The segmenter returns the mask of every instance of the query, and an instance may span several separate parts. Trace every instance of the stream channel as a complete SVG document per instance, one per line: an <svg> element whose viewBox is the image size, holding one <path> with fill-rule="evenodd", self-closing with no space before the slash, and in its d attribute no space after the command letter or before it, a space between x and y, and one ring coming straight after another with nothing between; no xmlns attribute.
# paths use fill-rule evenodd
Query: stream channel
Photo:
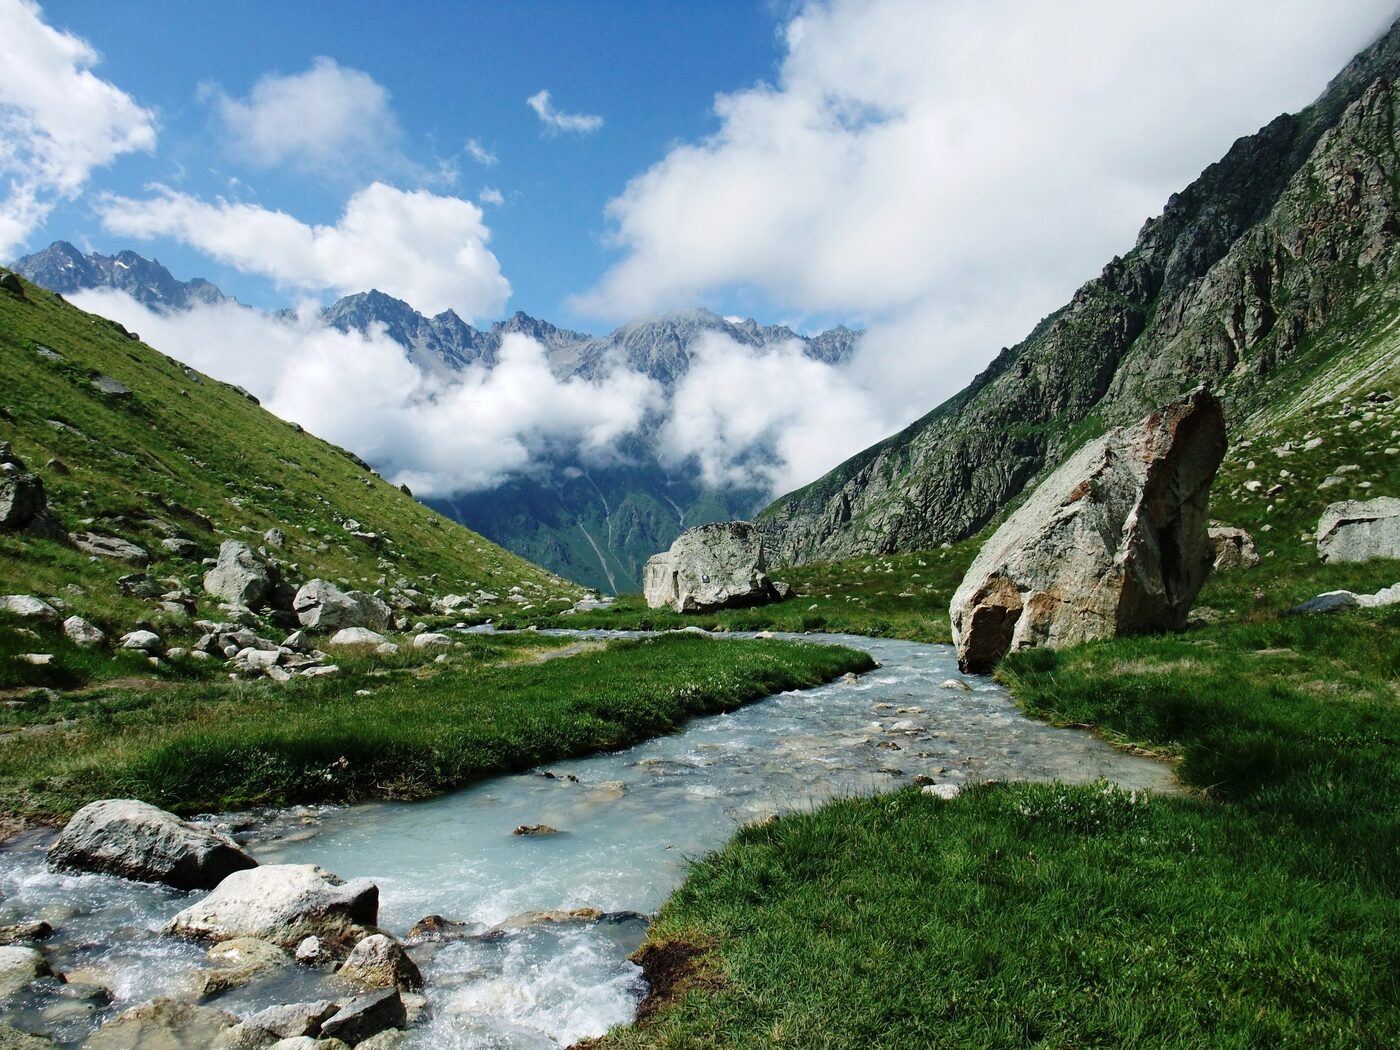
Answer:
<svg viewBox="0 0 1400 1050"><path fill-rule="evenodd" d="M1111 781L1126 789L1177 790L1169 765L1118 751L1088 732L1056 728L1022 716L1004 690L986 678L960 675L952 647L845 635L776 636L866 649L881 665L856 679L770 697L728 714L694 719L682 731L626 749L494 778L429 802L298 808L260 817L252 828L230 816L210 820L231 829L261 863L315 863L345 878L368 876L380 887L380 927L401 938L419 918L434 914L471 923L478 936L409 948L425 976L427 1005L404 1048L557 1048L631 1019L646 987L628 957L645 935L645 921L682 882L692 861L725 844L739 826L777 813L812 808L834 797L887 792L919 775L956 785L988 780ZM199 896L103 876L56 874L46 868L43 852L53 835L30 834L0 852L0 924L47 917L57 931L44 950L55 970L111 988L115 1002L104 1010L62 1000L10 1001L0 1018L75 1046L114 1012L159 995L188 996L194 972L204 965L203 948L156 934L164 922ZM336 997L323 973L295 968L220 996L210 1003L242 1017L272 1004ZM610 914L597 921L530 921L524 913L586 908ZM518 825L549 824L559 835L512 836Z"/></svg>

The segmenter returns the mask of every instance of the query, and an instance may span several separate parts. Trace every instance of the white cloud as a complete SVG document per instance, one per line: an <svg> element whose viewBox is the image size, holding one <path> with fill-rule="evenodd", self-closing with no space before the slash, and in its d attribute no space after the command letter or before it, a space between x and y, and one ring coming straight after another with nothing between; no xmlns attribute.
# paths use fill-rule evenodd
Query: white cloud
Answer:
<svg viewBox="0 0 1400 1050"><path fill-rule="evenodd" d="M607 205L621 259L576 306L614 317L683 306L735 287L757 290L776 308L874 318L856 375L878 391L892 418L905 422L934 405L1130 244L1142 222L1236 139L1283 111L1301 107L1395 15L1393 0L1244 0L1139 4L1110 0L943 0L808 0L786 27L786 52L777 81L718 97L719 130L707 139L674 147Z"/></svg>
<svg viewBox="0 0 1400 1050"><path fill-rule="evenodd" d="M465 151L474 161L485 166L493 166L499 162L497 154L487 149L477 139L468 139L464 147Z"/></svg>
<svg viewBox="0 0 1400 1050"><path fill-rule="evenodd" d="M90 72L100 58L87 42L45 24L40 6L28 0L0 0L0 173L0 232L0 258L7 258L43 222L58 200L74 198L82 191L93 169L109 164L123 153L153 149L156 139L154 115L121 90Z"/></svg>
<svg viewBox="0 0 1400 1050"><path fill-rule="evenodd" d="M851 451L884 437L887 424L874 400L838 368L807 358L799 341L761 349L744 346L719 333L705 333L695 345L691 367L676 388L660 440L663 456L674 463L697 457L705 483L720 488L755 487L777 494L807 483L835 465Z"/></svg>
<svg viewBox="0 0 1400 1050"><path fill-rule="evenodd" d="M604 120L598 115L572 114L555 109L551 101L551 96L549 90L541 90L527 99L526 103L536 114L545 127L547 134L555 134L562 132L589 134L597 131L603 126Z"/></svg>
<svg viewBox="0 0 1400 1050"><path fill-rule="evenodd" d="M499 189L487 186L481 189L478 195L478 200L483 204L498 206L504 203L505 198Z"/></svg>
<svg viewBox="0 0 1400 1050"><path fill-rule="evenodd" d="M402 134L390 104L390 93L365 72L341 66L330 57L318 56L307 71L289 75L267 73L255 83L247 99L230 98L215 88L209 89L232 139L230 145L237 154L265 167L285 165L304 170L340 172L367 163L400 163L398 149Z"/></svg>
<svg viewBox="0 0 1400 1050"><path fill-rule="evenodd" d="M495 368L471 367L453 379L426 375L407 360L401 347L381 332L347 333L323 325L311 303L290 323L232 303L199 307L183 313L157 314L119 291L97 290L71 296L77 306L121 321L155 346L203 372L250 389L269 410L361 455L394 483L407 483L419 497L493 488L509 476L535 470L548 449L566 447L588 463L608 462L618 439L638 428L646 412L659 404L655 383L636 373L615 371L592 383L575 377L561 382L551 373L542 346L518 332L505 337Z"/></svg>
<svg viewBox="0 0 1400 1050"><path fill-rule="evenodd" d="M96 204L103 223L109 232L138 238L173 237L243 271L266 275L285 287L347 294L375 287L432 314L451 307L468 319L498 312L511 290L487 244L490 237L480 206L458 198L419 191L405 191L377 182L354 194L336 225L306 225L287 213L220 199L213 203L159 186L154 197L141 200L107 195Z"/></svg>

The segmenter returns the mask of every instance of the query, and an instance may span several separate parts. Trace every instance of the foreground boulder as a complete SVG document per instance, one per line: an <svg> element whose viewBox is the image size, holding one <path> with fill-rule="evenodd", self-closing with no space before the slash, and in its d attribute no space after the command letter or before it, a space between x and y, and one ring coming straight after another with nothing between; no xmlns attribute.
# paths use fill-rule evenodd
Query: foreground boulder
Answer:
<svg viewBox="0 0 1400 1050"><path fill-rule="evenodd" d="M224 836L192 825L167 812L138 800L116 799L93 802L74 814L48 855L49 864L57 869L109 874L142 881L163 883L181 889L212 889L233 872L256 867L256 862Z"/></svg>
<svg viewBox="0 0 1400 1050"><path fill-rule="evenodd" d="M369 989L394 987L400 990L416 991L423 986L423 978L417 966L396 941L384 934L375 934L360 940L340 968L337 975L344 981Z"/></svg>
<svg viewBox="0 0 1400 1050"><path fill-rule="evenodd" d="M1246 530L1224 526L1212 526L1207 530L1214 553L1213 570L1217 572L1253 567L1259 565L1260 559L1253 537Z"/></svg>
<svg viewBox="0 0 1400 1050"><path fill-rule="evenodd" d="M364 937L377 920L378 888L367 879L343 880L316 865L306 864L268 865L232 873L207 897L176 915L164 928L165 933L207 941L219 941L242 937L260 938L293 952L304 938L316 936L323 945L350 945Z"/></svg>
<svg viewBox="0 0 1400 1050"><path fill-rule="evenodd" d="M342 629L359 627L377 631L386 629L389 625L392 612L388 605L376 596L357 591L344 592L334 584L320 579L313 579L298 589L293 602L293 610L302 626L314 630L337 631Z"/></svg>
<svg viewBox="0 0 1400 1050"><path fill-rule="evenodd" d="M1206 532L1209 490L1227 446L1221 405L1208 390L1198 389L1131 427L1119 428L1089 443L1057 469L987 541L953 597L949 612L961 669L985 673L1008 651L1037 646L1059 647L1120 634L1181 627L1216 555Z"/></svg>
<svg viewBox="0 0 1400 1050"><path fill-rule="evenodd" d="M385 1030L403 1027L407 1021L407 1012L398 990L390 988L353 999L322 1024L320 1034L323 1038L337 1038L353 1046Z"/></svg>
<svg viewBox="0 0 1400 1050"><path fill-rule="evenodd" d="M1345 501L1331 504L1323 511L1316 533L1317 550L1322 561L1327 563L1360 562L1375 558L1400 559L1400 498L1380 497L1366 501Z"/></svg>
<svg viewBox="0 0 1400 1050"><path fill-rule="evenodd" d="M277 581L268 563L242 541L228 540L221 545L216 565L204 575L203 586L208 593L232 605L255 608L265 603L273 594Z"/></svg>
<svg viewBox="0 0 1400 1050"><path fill-rule="evenodd" d="M168 998L159 998L131 1007L104 1025L83 1044L84 1050L207 1050L222 1032L234 1026L238 1019L225 1011Z"/></svg>
<svg viewBox="0 0 1400 1050"><path fill-rule="evenodd" d="M738 521L705 525L688 530L676 539L668 551L654 555L647 561L644 572L644 593L649 608L669 606L678 612L697 612L762 604L780 598L782 592L767 576L763 542L758 530L749 522Z"/></svg>

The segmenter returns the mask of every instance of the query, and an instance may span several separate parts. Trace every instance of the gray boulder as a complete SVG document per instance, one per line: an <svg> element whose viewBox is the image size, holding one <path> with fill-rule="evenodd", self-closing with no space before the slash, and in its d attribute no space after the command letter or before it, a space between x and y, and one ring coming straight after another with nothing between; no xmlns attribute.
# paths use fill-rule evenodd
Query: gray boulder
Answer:
<svg viewBox="0 0 1400 1050"><path fill-rule="evenodd" d="M123 635L119 642L122 649L142 651L153 655L159 655L163 650L163 643L159 636L153 632L146 630L136 630Z"/></svg>
<svg viewBox="0 0 1400 1050"><path fill-rule="evenodd" d="M101 873L142 881L163 883L181 889L211 889L233 872L257 866L255 861L224 836L188 823L169 813L139 800L115 799L92 802L74 814L47 856L50 865L56 869Z"/></svg>
<svg viewBox="0 0 1400 1050"><path fill-rule="evenodd" d="M59 622L60 616L57 610L45 601L30 595L2 595L0 599L0 612L19 618L54 624Z"/></svg>
<svg viewBox="0 0 1400 1050"><path fill-rule="evenodd" d="M763 541L758 531L750 522L737 521L704 525L688 530L676 539L668 551L654 555L647 561L644 572L644 594L649 608L669 607L678 612L697 612L762 604L778 596L767 575Z"/></svg>
<svg viewBox="0 0 1400 1050"><path fill-rule="evenodd" d="M378 888L366 878L347 882L311 863L258 866L229 874L208 896L177 914L164 928L165 933L201 940L225 940L237 937L258 937L293 952L305 937L316 936L324 946L351 945L366 935L377 920Z"/></svg>
<svg viewBox="0 0 1400 1050"><path fill-rule="evenodd" d="M333 1016L321 1025L321 1038L338 1038L353 1046L385 1030L402 1027L407 1022L407 1012L397 989L391 988L353 999Z"/></svg>
<svg viewBox="0 0 1400 1050"><path fill-rule="evenodd" d="M1322 514L1316 532L1317 550L1322 561L1327 563L1360 562L1375 558L1400 559L1400 499L1392 497L1379 497L1365 501L1344 501L1329 505Z"/></svg>
<svg viewBox="0 0 1400 1050"><path fill-rule="evenodd" d="M216 965L212 968L200 971L196 978L198 991L203 998L245 985L272 972L293 965L293 958L280 947L256 938L236 938L216 944L206 952L206 958Z"/></svg>
<svg viewBox="0 0 1400 1050"><path fill-rule="evenodd" d="M415 992L423 986L423 980L420 970L398 942L383 934L374 934L358 942L339 970L338 975L342 980L364 988L396 988Z"/></svg>
<svg viewBox="0 0 1400 1050"><path fill-rule="evenodd" d="M327 641L327 647L379 646L385 644L384 637L366 628L353 627L340 630Z"/></svg>
<svg viewBox="0 0 1400 1050"><path fill-rule="evenodd" d="M318 630L331 631L356 627L382 631L388 627L391 615L390 607L376 596L357 591L343 591L333 583L320 579L313 579L299 588L293 601L293 609L303 627Z"/></svg>
<svg viewBox="0 0 1400 1050"><path fill-rule="evenodd" d="M273 595L277 582L276 575L267 562L241 540L227 540L221 545L216 565L204 575L203 586L208 593L232 605L254 608L263 604Z"/></svg>
<svg viewBox="0 0 1400 1050"><path fill-rule="evenodd" d="M427 632L416 635L412 641L412 647L416 650L451 648L454 644L453 638L445 634L433 632Z"/></svg>
<svg viewBox="0 0 1400 1050"><path fill-rule="evenodd" d="M952 599L950 616L961 669L984 673L1010 650L1039 646L1060 647L1125 633L1181 628L1215 558L1206 528L1209 490L1227 446L1221 405L1207 389L1198 389L1132 426L1116 429L1085 445L1049 477L985 544Z"/></svg>
<svg viewBox="0 0 1400 1050"><path fill-rule="evenodd" d="M166 552L179 558L194 558L198 553L198 546L193 540L179 537L169 537L161 540L161 547Z"/></svg>
<svg viewBox="0 0 1400 1050"><path fill-rule="evenodd" d="M1290 609L1290 614L1331 613L1360 608L1379 608L1400 604L1400 583L1369 594L1358 594L1348 590L1339 590L1322 593Z"/></svg>
<svg viewBox="0 0 1400 1050"><path fill-rule="evenodd" d="M42 953L35 948L24 946L2 946L0 950L0 999L7 998L42 977L51 976L53 972Z"/></svg>
<svg viewBox="0 0 1400 1050"><path fill-rule="evenodd" d="M1246 530L1225 526L1212 526L1207 530L1214 552L1213 571L1218 572L1257 566L1261 560L1251 535Z"/></svg>
<svg viewBox="0 0 1400 1050"><path fill-rule="evenodd" d="M270 1032L281 1038L292 1038L300 1036L316 1036L325 1021L338 1012L339 1007L334 1000L318 1000L320 1001L277 1005L262 1010L247 1018L247 1023Z"/></svg>
<svg viewBox="0 0 1400 1050"><path fill-rule="evenodd" d="M70 538L73 544L81 551L90 555L124 561L141 566L148 565L150 558L148 552L136 544L123 539L90 532L74 533Z"/></svg>
<svg viewBox="0 0 1400 1050"><path fill-rule="evenodd" d="M46 494L42 481L35 475L20 473L0 475L0 528L15 530L24 528L47 508Z"/></svg>

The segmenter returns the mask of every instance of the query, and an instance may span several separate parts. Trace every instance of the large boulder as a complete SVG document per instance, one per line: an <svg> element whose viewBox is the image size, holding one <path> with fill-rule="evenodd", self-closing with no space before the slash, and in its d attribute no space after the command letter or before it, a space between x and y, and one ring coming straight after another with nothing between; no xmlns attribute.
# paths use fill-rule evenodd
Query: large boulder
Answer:
<svg viewBox="0 0 1400 1050"><path fill-rule="evenodd" d="M150 559L149 553L138 545L122 538L103 535L91 532L78 532L69 537L71 541L81 552L94 556L129 562L135 565L144 566L148 564Z"/></svg>
<svg viewBox="0 0 1400 1050"><path fill-rule="evenodd" d="M371 932L378 915L378 887L364 878L347 882L311 863L262 866L229 874L208 896L178 914L163 928L166 933L195 939L220 941L240 937L260 938L294 952L301 940L314 935L324 944L349 946Z"/></svg>
<svg viewBox="0 0 1400 1050"><path fill-rule="evenodd" d="M204 575L203 586L208 593L232 605L255 608L263 604L273 595L278 581L275 573L268 563L245 543L237 540L227 540L221 545L216 565Z"/></svg>
<svg viewBox="0 0 1400 1050"><path fill-rule="evenodd" d="M42 481L35 475L20 473L0 475L0 528L15 530L26 528L38 514L42 514L47 507L46 494Z"/></svg>
<svg viewBox="0 0 1400 1050"><path fill-rule="evenodd" d="M986 672L1008 651L1037 646L1059 647L1119 634L1181 627L1216 555L1206 531L1209 490L1227 446L1221 406L1209 391L1201 387L1131 427L1118 428L1087 444L1051 474L985 544L950 602L953 635L963 671Z"/></svg>
<svg viewBox="0 0 1400 1050"><path fill-rule="evenodd" d="M763 541L758 531L750 522L736 521L704 525L688 530L676 539L668 551L654 555L646 562L644 573L644 594L649 608L669 607L678 612L697 612L762 604L779 596L767 575Z"/></svg>
<svg viewBox="0 0 1400 1050"><path fill-rule="evenodd" d="M1374 558L1400 559L1400 499L1392 497L1379 497L1365 501L1345 501L1331 504L1323 511L1316 533L1317 550L1322 561L1329 563L1365 561Z"/></svg>
<svg viewBox="0 0 1400 1050"><path fill-rule="evenodd" d="M168 998L158 998L132 1007L105 1024L83 1044L83 1050L208 1050L219 1034L237 1023L237 1018L221 1010Z"/></svg>
<svg viewBox="0 0 1400 1050"><path fill-rule="evenodd" d="M293 610L302 626L315 630L335 631L345 628L361 627L373 630L385 630L389 625L392 613L388 605L376 596L357 591L343 591L334 584L321 579L313 579L305 584L297 591L293 603Z"/></svg>
<svg viewBox="0 0 1400 1050"><path fill-rule="evenodd" d="M1208 529L1208 534L1213 550L1213 571L1218 572L1257 566L1261 560L1251 534L1243 529L1225 526L1213 526Z"/></svg>
<svg viewBox="0 0 1400 1050"><path fill-rule="evenodd" d="M337 973L340 978L354 985L369 989L395 987L401 990L417 991L424 984L421 972L399 943L384 934L373 934L357 943Z"/></svg>
<svg viewBox="0 0 1400 1050"><path fill-rule="evenodd" d="M112 799L90 803L73 816L48 854L49 864L57 869L109 874L142 881L163 883L181 889L211 889L233 872L257 866L255 861L224 836L192 825L163 810L135 799Z"/></svg>

